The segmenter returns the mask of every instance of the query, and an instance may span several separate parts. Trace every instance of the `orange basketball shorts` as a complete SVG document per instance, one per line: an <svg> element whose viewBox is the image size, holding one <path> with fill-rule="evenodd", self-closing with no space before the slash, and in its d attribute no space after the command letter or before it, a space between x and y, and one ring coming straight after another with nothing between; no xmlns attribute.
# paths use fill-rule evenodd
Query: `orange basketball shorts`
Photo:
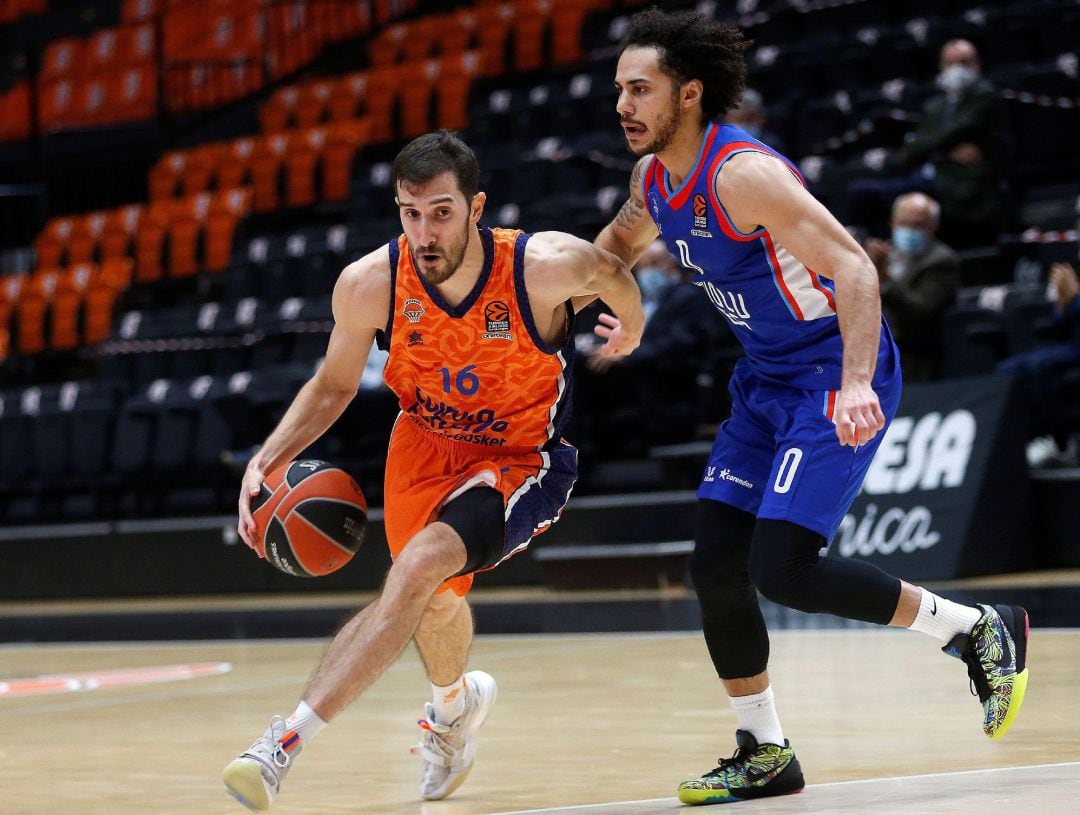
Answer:
<svg viewBox="0 0 1080 815"><path fill-rule="evenodd" d="M418 422L403 414L398 418L391 437L384 479L385 530L391 556L395 557L418 532L438 518L439 509L470 486L487 485L502 493L506 509L502 555L496 564L525 549L532 538L549 528L559 518L575 482L577 473L577 450L563 440L542 451L487 447L447 439L420 426ZM449 579L438 591L453 590L459 597L468 594L474 575L467 574Z"/></svg>

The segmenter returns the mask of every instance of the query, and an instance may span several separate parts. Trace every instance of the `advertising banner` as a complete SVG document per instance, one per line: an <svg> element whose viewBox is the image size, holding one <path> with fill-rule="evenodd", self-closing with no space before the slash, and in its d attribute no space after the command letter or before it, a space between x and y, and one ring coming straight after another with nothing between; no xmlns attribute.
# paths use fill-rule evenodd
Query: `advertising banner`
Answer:
<svg viewBox="0 0 1080 815"><path fill-rule="evenodd" d="M1009 378L979 377L905 386L900 406L875 457L860 492L830 544L829 555L864 559L905 580L934 580L1023 569L1031 560L1029 529L1029 483L1024 451L1025 415L1019 393Z"/></svg>

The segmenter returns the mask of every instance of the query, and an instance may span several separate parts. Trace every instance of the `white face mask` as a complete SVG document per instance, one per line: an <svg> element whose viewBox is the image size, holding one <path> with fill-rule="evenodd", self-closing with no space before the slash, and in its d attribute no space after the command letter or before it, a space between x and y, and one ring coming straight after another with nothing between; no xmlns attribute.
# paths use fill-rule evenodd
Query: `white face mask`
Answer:
<svg viewBox="0 0 1080 815"><path fill-rule="evenodd" d="M940 72L937 79L939 86L951 93L959 93L974 83L978 77L973 68L959 64L952 64Z"/></svg>

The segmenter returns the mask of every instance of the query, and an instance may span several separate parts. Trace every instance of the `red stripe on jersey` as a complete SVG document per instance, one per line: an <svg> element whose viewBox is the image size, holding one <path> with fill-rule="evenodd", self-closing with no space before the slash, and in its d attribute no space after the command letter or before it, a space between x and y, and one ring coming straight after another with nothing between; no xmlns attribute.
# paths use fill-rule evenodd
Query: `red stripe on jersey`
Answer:
<svg viewBox="0 0 1080 815"><path fill-rule="evenodd" d="M769 258L774 275L775 280L778 287L797 319L801 321L805 319L802 311L798 303L790 291L783 277L782 270L773 245L770 235L766 231L762 236Z"/></svg>
<svg viewBox="0 0 1080 815"><path fill-rule="evenodd" d="M810 276L813 287L824 295L832 312L836 311L835 299L831 290L821 284L817 273L807 267L807 271Z"/></svg>

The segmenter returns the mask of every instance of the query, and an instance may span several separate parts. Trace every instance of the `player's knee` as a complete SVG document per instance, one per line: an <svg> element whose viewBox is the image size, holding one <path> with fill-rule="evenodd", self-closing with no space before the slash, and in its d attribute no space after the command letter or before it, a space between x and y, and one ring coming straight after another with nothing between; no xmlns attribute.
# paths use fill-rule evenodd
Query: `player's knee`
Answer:
<svg viewBox="0 0 1080 815"><path fill-rule="evenodd" d="M713 501L701 501L698 507L695 534L695 546L689 559L688 567L691 580L700 597L716 596L723 597L742 592L746 587L746 561L754 526L754 516L729 505Z"/></svg>
<svg viewBox="0 0 1080 815"><path fill-rule="evenodd" d="M433 591L440 583L456 574L464 565L466 552L459 536L451 529L437 525L427 527L415 536L398 556L394 563L393 568L410 583L419 586L430 585Z"/></svg>
<svg viewBox="0 0 1080 815"><path fill-rule="evenodd" d="M436 632L442 630L458 613L465 600L450 590L442 593L433 595L420 620L419 629L424 632Z"/></svg>
<svg viewBox="0 0 1080 815"><path fill-rule="evenodd" d="M759 521L749 559L749 572L751 580L764 597L776 603L803 611L816 611L813 569L818 560L820 548L825 544L823 538L810 530L786 521L764 519Z"/></svg>

